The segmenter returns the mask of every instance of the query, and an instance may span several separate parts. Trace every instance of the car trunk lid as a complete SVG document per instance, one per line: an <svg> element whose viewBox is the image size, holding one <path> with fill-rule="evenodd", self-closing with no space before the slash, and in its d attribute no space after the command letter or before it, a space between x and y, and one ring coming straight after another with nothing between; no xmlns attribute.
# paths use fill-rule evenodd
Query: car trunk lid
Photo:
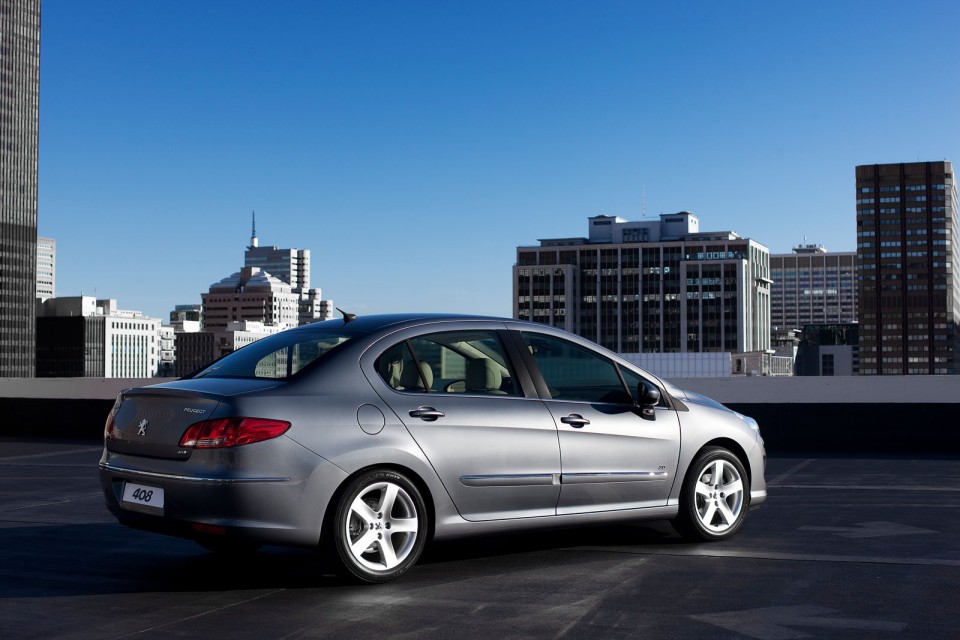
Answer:
<svg viewBox="0 0 960 640"><path fill-rule="evenodd" d="M186 390L135 389L122 392L113 417L113 427L104 439L108 451L132 455L172 459L188 459L193 449L179 447L180 440L187 428L193 423L209 418L220 404L222 398L211 394Z"/></svg>

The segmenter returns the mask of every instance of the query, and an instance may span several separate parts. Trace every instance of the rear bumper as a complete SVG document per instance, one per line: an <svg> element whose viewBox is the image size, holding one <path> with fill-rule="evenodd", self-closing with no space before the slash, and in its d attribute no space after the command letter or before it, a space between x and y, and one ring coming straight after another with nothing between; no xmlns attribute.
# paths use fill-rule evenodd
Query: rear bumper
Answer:
<svg viewBox="0 0 960 640"><path fill-rule="evenodd" d="M121 523L134 528L194 539L209 537L211 530L222 531L225 536L268 544L316 545L320 538L323 515L332 496L345 477L344 472L326 460L304 450L286 474L274 473L251 476L241 475L228 469L219 474L205 473L200 469L170 471L162 468L171 466L170 461L154 461L112 454L104 456L99 465L99 474L107 508ZM164 505L162 510L144 509L121 502L124 487L127 482L163 489Z"/></svg>

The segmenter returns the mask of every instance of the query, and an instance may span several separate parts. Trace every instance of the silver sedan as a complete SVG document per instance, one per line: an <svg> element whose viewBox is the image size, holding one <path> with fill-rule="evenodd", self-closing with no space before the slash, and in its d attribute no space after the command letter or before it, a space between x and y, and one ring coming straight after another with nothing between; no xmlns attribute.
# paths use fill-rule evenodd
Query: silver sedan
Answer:
<svg viewBox="0 0 960 640"><path fill-rule="evenodd" d="M100 475L108 509L123 523L133 527L187 537L217 552L251 551L262 544L302 545L322 548L342 576L359 582L381 582L398 577L414 565L428 540L545 527L667 519L682 536L698 541L725 540L741 528L749 508L766 500L764 447L756 422L700 395L682 391L584 339L550 327L507 319L430 315L387 315L333 320L286 331L250 344L184 379L122 392L107 419Z"/></svg>

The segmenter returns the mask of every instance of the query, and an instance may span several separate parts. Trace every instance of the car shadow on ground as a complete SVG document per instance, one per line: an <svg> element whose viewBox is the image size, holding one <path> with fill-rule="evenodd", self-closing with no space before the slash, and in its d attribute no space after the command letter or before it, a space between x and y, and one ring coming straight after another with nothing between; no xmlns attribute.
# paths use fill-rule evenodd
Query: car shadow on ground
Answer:
<svg viewBox="0 0 960 640"><path fill-rule="evenodd" d="M151 592L189 592L270 589L307 589L345 587L350 585L337 577L316 550L267 546L252 554L213 554L193 542L129 529L113 523L9 526L0 529L0 598L23 598ZM402 581L419 574L416 582L435 580L442 582L466 569L474 577L511 571L542 567L545 553L580 547L632 545L658 547L668 544L685 544L665 523L646 526L605 526L493 535L435 542L429 545L417 566Z"/></svg>
<svg viewBox="0 0 960 640"><path fill-rule="evenodd" d="M509 533L436 541L427 548L419 564L454 562L473 559L583 547L635 545L639 547L646 546L661 546L667 544L688 544L673 531L669 524L656 522L635 525L629 524L550 529L517 533Z"/></svg>

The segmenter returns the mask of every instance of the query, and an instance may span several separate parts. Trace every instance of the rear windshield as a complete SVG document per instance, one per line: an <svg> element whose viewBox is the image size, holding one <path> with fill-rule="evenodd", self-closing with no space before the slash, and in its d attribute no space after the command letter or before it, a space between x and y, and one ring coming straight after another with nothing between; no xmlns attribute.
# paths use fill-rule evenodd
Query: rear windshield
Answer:
<svg viewBox="0 0 960 640"><path fill-rule="evenodd" d="M251 378L284 379L291 377L308 365L340 346L352 337L348 333L326 330L298 330L282 332L262 339L246 346L222 358L194 374L192 378Z"/></svg>

